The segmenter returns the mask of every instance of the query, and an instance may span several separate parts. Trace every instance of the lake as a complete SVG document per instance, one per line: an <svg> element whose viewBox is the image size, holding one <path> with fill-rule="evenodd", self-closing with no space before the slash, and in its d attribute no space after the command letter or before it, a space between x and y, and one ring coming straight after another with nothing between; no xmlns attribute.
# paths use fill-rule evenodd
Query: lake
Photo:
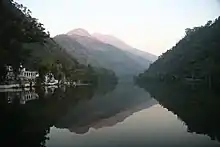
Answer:
<svg viewBox="0 0 220 147"><path fill-rule="evenodd" d="M168 146L193 147L201 147L220 146L218 139L219 135L219 131L217 114L219 109L214 109L213 112L206 107L204 102L188 100L190 96L195 97L202 97L197 91L188 91L183 87L174 86L160 85L153 85L143 88L141 88L131 82L119 82L118 85L108 86L102 86L95 88L88 86L73 88L60 87L62 88L53 87L42 89L12 92L1 92L0 106L1 118L1 142L2 146L29 146L66 147L134 147L141 146L164 147ZM201 107L197 104L201 102ZM214 115L212 118L211 113ZM211 105L209 101L207 103Z"/></svg>

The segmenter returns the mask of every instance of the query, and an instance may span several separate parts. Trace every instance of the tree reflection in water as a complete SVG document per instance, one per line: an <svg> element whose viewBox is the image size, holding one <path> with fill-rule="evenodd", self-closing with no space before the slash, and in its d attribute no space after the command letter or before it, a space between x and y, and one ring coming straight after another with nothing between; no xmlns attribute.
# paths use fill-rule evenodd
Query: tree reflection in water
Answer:
<svg viewBox="0 0 220 147"><path fill-rule="evenodd" d="M148 90L152 96L159 101L159 103L177 115L188 127L188 132L194 132L200 134L205 134L211 137L212 140L216 140L220 141L220 118L218 117L220 113L220 92L216 90L211 89L204 87L201 85L187 85L186 83L174 82L168 82L170 83L162 82L151 82L141 86Z"/></svg>
<svg viewBox="0 0 220 147"><path fill-rule="evenodd" d="M89 86L73 88L64 88L46 89L36 89L37 93L32 91L32 94L36 94L39 98L29 100L24 103L21 103L21 99L23 98L24 91L4 92L0 92L0 105L1 119L0 123L1 135L1 139L0 146L37 147L41 146L45 146L45 143L48 138L47 135L49 132L51 127L56 124L60 117L66 113L69 108L74 106L79 100L86 99L90 99L94 94L95 89ZM29 91L25 93L31 93Z"/></svg>

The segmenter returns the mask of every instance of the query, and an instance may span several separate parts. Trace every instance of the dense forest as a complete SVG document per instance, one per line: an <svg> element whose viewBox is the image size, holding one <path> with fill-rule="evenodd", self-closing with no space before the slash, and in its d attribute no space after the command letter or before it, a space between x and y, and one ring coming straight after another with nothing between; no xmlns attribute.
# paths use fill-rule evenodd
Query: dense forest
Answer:
<svg viewBox="0 0 220 147"><path fill-rule="evenodd" d="M0 18L1 22L0 27L0 56L1 78L3 78L4 74L4 68L5 64L9 64L13 66L16 70L18 69L21 62L25 62L29 55L29 50L23 47L24 42L25 43L30 43L37 42L41 44L45 43L45 39L49 37L49 34L45 32L45 29L44 29L42 24L38 22L37 23L37 19L31 17L31 12L25 7L21 4L19 4L15 2L6 0L2 0L0 3Z"/></svg>
<svg viewBox="0 0 220 147"><path fill-rule="evenodd" d="M193 29L188 28L185 30L186 32L185 36L173 47L169 50L161 55L158 60L151 64L148 70L136 77L137 82L142 84L148 81L153 79L162 80L169 80L167 81L176 80L180 80L182 81L202 83L210 87L217 87L220 80L219 73L220 75L220 17L213 21L208 21L205 25L197 27L191 28Z"/></svg>
<svg viewBox="0 0 220 147"><path fill-rule="evenodd" d="M31 16L31 12L28 8L21 4L19 4L12 0L2 0L0 3L0 22L1 20L0 29L0 82L4 81L6 75L6 71L5 66L10 64L14 69L16 74L18 70L21 63L23 65L30 70L35 70L39 71L41 80L47 72L51 72L54 74L55 78L59 80L65 75L66 78L70 80L78 80L87 81L95 83L99 80L103 78L106 72L110 72L104 77L112 79L117 82L115 74L108 70L104 71L101 69L95 69L89 65L85 65L79 64L77 60L72 57L51 38L49 32L46 31L42 23L38 22L38 20Z"/></svg>
<svg viewBox="0 0 220 147"><path fill-rule="evenodd" d="M220 136L219 129L220 131L218 115L220 111L219 107L220 101L219 102L220 66L220 17L219 17L213 21L208 21L205 25L197 27L185 29L185 36L174 46L169 50L162 54L155 62L151 64L148 70L134 78L135 82L141 87L148 91L160 104L178 116L178 118L186 124L188 132L194 132L198 134L206 134L213 140L220 140Z"/></svg>

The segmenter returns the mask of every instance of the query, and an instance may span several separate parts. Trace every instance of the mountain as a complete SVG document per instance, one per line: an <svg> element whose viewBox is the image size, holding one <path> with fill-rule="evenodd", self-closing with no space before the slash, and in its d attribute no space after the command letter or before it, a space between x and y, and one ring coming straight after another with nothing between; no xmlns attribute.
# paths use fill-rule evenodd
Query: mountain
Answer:
<svg viewBox="0 0 220 147"><path fill-rule="evenodd" d="M105 43L110 44L122 49L127 49L132 48L132 47L128 45L124 42L114 36L110 35L104 35L99 33L95 33L91 35L98 40L99 40Z"/></svg>
<svg viewBox="0 0 220 147"><path fill-rule="evenodd" d="M0 81L4 81L5 74L4 70L4 66L8 64L9 64L15 68L13 69L18 69L18 68L21 62L22 63L26 62L27 57L29 57L29 50L27 51L24 47L23 49L23 44L28 43L36 43L43 44L45 41L49 36L49 34L44 30L43 25L38 22L37 23L37 19L33 18L27 8L24 9L24 6L16 3L16 2L6 0L2 0L1 2L0 0L0 19L1 17L0 34Z"/></svg>
<svg viewBox="0 0 220 147"><path fill-rule="evenodd" d="M30 52L30 56L28 58L27 56L27 61L24 63L27 68L32 69L38 70L38 68L39 64L43 64L46 65L50 64L51 65L55 63L59 60L59 62L63 64L66 68L76 67L78 64L78 62L73 58L62 48L52 39L48 38L45 43L44 45L37 43L27 43L23 44L24 48L25 48Z"/></svg>
<svg viewBox="0 0 220 147"><path fill-rule="evenodd" d="M81 80L79 81L93 84L93 87L98 86L98 84L102 82L111 83L117 83L117 78L113 71L108 70L101 68L95 68L90 66L86 66L81 64L65 49L64 49L51 38L49 32L46 32L45 29L41 23L37 21L37 19L32 17L29 9L22 4L19 4L13 1L4 0L0 2L0 17L2 21L0 25L0 83L9 82L6 75L7 73L5 65L11 65L16 73L18 73L21 62L27 70L34 70L38 71L40 76L37 80L38 84L44 81L44 75L48 73L48 72L52 72L56 79L61 81L67 79L68 81L72 81ZM78 29L73 32L81 35L88 36L88 32Z"/></svg>
<svg viewBox="0 0 220 147"><path fill-rule="evenodd" d="M104 35L99 33L95 33L91 35L98 40L99 40L105 43L110 44L126 51L131 53L132 54L139 56L141 58L142 58L155 62L153 61L157 60L157 56L149 53L147 52L142 51L134 48L130 46L121 40L115 37L116 36L108 35Z"/></svg>
<svg viewBox="0 0 220 147"><path fill-rule="evenodd" d="M0 66L7 64L10 64L15 67L21 63L27 67L31 69L38 69L39 67L38 65L43 63L48 64L53 64L58 60L62 63L69 66L71 65L74 66L77 64L77 61L71 57L52 39L50 37L49 33L45 31L45 29L41 23L36 21L38 20L32 17L28 9L24 6L13 1L3 0L0 4L1 9L0 10L0 15L2 22L0 29L0 52L1 52L0 56L1 60L0 62Z"/></svg>
<svg viewBox="0 0 220 147"><path fill-rule="evenodd" d="M76 35L88 37L92 37L91 36L88 31L87 31L83 29L79 28L74 30L68 32L68 33L66 34L71 36L72 35Z"/></svg>
<svg viewBox="0 0 220 147"><path fill-rule="evenodd" d="M131 76L139 73L142 72L149 67L149 64L153 62L152 61L140 57L140 56L136 55L117 47L110 44L105 43L97 39L91 35L85 30L81 29L77 29L75 30L68 32L70 33L58 35L54 37L54 40L66 50L66 52L78 60L80 63L85 64L90 64L93 66L106 68L114 71L117 75L118 76L131 75Z"/></svg>
<svg viewBox="0 0 220 147"><path fill-rule="evenodd" d="M144 79L155 77L155 78L166 79L187 79L196 80L213 87L214 86L219 87L220 80L219 76L220 72L220 30L220 17L213 21L208 21L205 25L192 28L194 29L187 28L185 37L178 42L174 47L161 55L157 61L153 63L147 71L139 76L140 81L144 81Z"/></svg>

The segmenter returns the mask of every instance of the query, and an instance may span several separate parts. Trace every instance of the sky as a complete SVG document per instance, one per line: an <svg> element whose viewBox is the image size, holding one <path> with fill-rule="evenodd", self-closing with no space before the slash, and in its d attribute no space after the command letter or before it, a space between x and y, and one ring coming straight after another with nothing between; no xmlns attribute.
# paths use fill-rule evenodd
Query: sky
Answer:
<svg viewBox="0 0 220 147"><path fill-rule="evenodd" d="M15 1L23 4L29 8L32 12L32 16L38 18L40 22L44 24L45 28L50 32L51 36L53 36L66 33L76 28L81 28L85 29L91 33L99 33L112 35L122 40L128 44L134 47L154 54L159 55L172 47L184 36L186 28L191 28L197 26L204 25L209 20L213 20L219 16L220 16L220 0L15 0Z"/></svg>

